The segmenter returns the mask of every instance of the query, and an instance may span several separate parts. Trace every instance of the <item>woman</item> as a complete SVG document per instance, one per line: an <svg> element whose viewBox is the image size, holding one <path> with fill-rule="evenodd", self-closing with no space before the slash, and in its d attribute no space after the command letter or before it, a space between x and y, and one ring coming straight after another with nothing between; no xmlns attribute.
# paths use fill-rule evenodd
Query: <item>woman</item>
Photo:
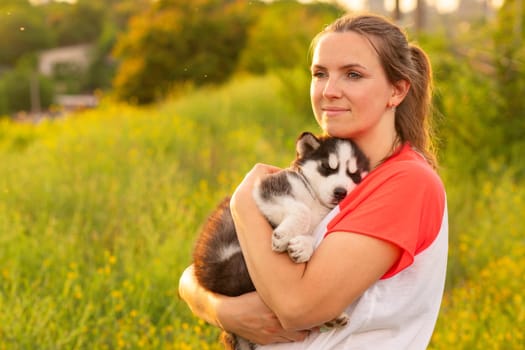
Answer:
<svg viewBox="0 0 525 350"><path fill-rule="evenodd" d="M251 195L253 184L258 179L278 169L258 163L246 176L232 197L231 208L242 249L257 292L233 298L207 293L196 283L190 267L181 278L180 293L195 314L212 323L264 346L257 349L425 349L428 345L437 317L444 287L448 240L448 227L444 186L435 171L436 165L430 142L429 112L431 103L431 72L429 60L421 49L408 43L405 35L397 26L379 16L345 16L335 21L317 36L313 43L311 101L316 119L324 132L333 136L353 139L370 159L372 170L359 186L352 192L330 213L317 230L318 246L309 263L293 264L286 254L275 254L271 248L271 228L260 214ZM350 317L348 325L340 329L320 331L318 326L340 315L345 310Z"/></svg>

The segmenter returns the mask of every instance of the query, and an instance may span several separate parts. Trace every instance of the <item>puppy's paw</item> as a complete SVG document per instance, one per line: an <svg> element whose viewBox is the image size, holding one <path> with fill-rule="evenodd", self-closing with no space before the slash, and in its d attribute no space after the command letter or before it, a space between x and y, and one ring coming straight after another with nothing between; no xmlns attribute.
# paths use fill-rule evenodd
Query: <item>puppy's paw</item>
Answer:
<svg viewBox="0 0 525 350"><path fill-rule="evenodd" d="M335 328L339 328L343 327L347 325L349 321L349 317L346 313L342 313L341 315L330 321L326 322L323 326L323 328L330 329Z"/></svg>
<svg viewBox="0 0 525 350"><path fill-rule="evenodd" d="M290 257L295 263L302 263L308 261L311 257L314 250L314 246L313 237L309 236L296 236L290 240L288 246L287 250Z"/></svg>
<svg viewBox="0 0 525 350"><path fill-rule="evenodd" d="M283 252L287 250L289 243L290 240L287 234L282 232L277 229L273 231L272 240L272 250L276 252Z"/></svg>

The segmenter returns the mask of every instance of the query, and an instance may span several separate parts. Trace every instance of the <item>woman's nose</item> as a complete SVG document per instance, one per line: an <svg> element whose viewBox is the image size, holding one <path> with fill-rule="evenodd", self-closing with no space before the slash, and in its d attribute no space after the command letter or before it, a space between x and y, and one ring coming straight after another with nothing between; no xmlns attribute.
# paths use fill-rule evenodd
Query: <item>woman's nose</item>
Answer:
<svg viewBox="0 0 525 350"><path fill-rule="evenodd" d="M323 96L324 96L328 98L338 98L342 96L342 91L339 85L339 83L338 79L330 78L328 80L327 78L323 91Z"/></svg>

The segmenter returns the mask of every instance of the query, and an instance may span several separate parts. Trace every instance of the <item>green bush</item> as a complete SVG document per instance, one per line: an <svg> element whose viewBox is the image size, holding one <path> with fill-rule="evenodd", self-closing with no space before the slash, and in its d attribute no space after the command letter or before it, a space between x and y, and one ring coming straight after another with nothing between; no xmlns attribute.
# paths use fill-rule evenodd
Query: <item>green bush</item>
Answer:
<svg viewBox="0 0 525 350"><path fill-rule="evenodd" d="M34 84L39 89L40 103L42 110L47 108L53 103L54 95L54 87L51 80L42 76L31 73L23 69L15 69L7 72L1 76L0 83L0 115L5 114L11 114L20 111L31 111L31 84Z"/></svg>

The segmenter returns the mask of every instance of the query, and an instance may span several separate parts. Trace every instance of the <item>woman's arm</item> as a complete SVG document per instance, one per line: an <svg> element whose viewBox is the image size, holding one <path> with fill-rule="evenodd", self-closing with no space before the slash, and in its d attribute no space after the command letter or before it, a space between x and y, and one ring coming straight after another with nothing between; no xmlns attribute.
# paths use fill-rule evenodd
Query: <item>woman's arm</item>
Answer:
<svg viewBox="0 0 525 350"><path fill-rule="evenodd" d="M288 329L304 329L313 327L337 317L344 309L358 298L367 288L384 275L399 258L401 253L398 247L387 242L363 235L347 233L333 233L323 240L308 263L294 264L287 254L279 254L271 251L271 227L260 213L252 197L253 186L256 180L267 175L271 170L267 166L259 164L250 171L232 196L231 209L237 232L251 277L260 296L275 313L284 327Z"/></svg>
<svg viewBox="0 0 525 350"><path fill-rule="evenodd" d="M256 292L234 297L229 297L212 293L206 290L199 285L195 277L192 265L182 273L179 284L179 295L188 305L193 313L207 322L258 344L266 344L280 342L300 341L305 338L308 332L300 331L284 330L276 316L262 301Z"/></svg>

